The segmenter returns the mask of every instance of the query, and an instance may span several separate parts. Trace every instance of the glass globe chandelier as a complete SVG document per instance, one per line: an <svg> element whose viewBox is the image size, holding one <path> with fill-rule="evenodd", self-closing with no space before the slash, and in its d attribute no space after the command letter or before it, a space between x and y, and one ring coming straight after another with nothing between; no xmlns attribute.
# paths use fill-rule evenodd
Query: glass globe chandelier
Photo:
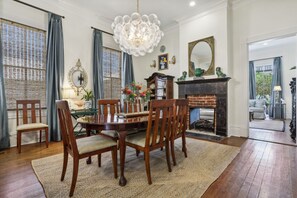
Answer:
<svg viewBox="0 0 297 198"><path fill-rule="evenodd" d="M112 28L114 32L114 39L116 43L118 43L121 50L131 55L138 56L143 56L147 53L151 53L158 44L164 34L160 29L160 22L156 14L144 15L141 16L139 13L139 0L137 0L137 12L132 13L131 16L126 15L122 17L123 16L117 16L112 24Z"/></svg>

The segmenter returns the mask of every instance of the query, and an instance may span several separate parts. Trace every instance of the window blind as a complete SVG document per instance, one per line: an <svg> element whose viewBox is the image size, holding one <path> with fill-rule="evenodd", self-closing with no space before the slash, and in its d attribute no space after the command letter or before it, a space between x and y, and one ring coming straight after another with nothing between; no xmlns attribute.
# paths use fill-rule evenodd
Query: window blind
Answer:
<svg viewBox="0 0 297 198"><path fill-rule="evenodd" d="M46 72L46 32L42 30L0 18L0 29L2 38L3 52L4 77L5 85L5 89L8 109L16 109L16 100L23 99L40 99L42 108L46 106L46 78L45 80Z"/></svg>
<svg viewBox="0 0 297 198"><path fill-rule="evenodd" d="M121 53L120 51L104 47L103 50L103 67L104 87L104 97L107 98L112 98L116 99L121 97Z"/></svg>

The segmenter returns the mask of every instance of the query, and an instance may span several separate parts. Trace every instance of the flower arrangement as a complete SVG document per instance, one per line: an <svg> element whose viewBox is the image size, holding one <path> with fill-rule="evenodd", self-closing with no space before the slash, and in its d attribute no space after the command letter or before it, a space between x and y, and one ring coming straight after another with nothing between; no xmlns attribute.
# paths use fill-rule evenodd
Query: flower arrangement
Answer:
<svg viewBox="0 0 297 198"><path fill-rule="evenodd" d="M142 85L138 83L133 82L128 86L126 86L126 87L122 89L122 92L125 97L125 101L134 102L137 100L135 99L141 99L145 102L149 100L150 98L151 91L148 87L146 90L142 91L141 92L142 86Z"/></svg>

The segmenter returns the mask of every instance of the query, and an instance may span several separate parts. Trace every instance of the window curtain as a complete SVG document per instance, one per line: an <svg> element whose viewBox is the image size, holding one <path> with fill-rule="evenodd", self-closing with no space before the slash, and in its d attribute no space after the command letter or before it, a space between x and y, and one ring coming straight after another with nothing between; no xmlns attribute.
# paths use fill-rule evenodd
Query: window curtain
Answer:
<svg viewBox="0 0 297 198"><path fill-rule="evenodd" d="M275 58L274 59L273 64L272 79L271 90L270 105L270 109L269 116L272 117L274 116L273 112L273 108L275 104L275 91L273 91L274 87L277 86L281 86L282 89L282 61L281 57L277 57ZM279 94L279 98L282 98L282 91L280 91Z"/></svg>
<svg viewBox="0 0 297 198"><path fill-rule="evenodd" d="M2 150L10 147L10 143L8 125L8 117L6 103L6 99L4 85L4 78L3 59L2 48L2 44L1 33L0 36L0 150Z"/></svg>
<svg viewBox="0 0 297 198"><path fill-rule="evenodd" d="M59 128L56 107L55 101L61 99L61 89L63 81L64 75L64 49L63 38L62 19L60 16L50 13L49 16L48 35L47 46L47 50L46 77L47 85L46 89L47 107L47 122L49 127L50 141L61 141L61 133Z"/></svg>
<svg viewBox="0 0 297 198"><path fill-rule="evenodd" d="M256 97L256 89L255 74L254 63L253 61L249 61L249 91L250 99L255 99Z"/></svg>
<svg viewBox="0 0 297 198"><path fill-rule="evenodd" d="M122 73L123 71L122 79L123 77L122 83L122 87L128 86L129 85L134 81L135 81L134 77L133 64L132 55L130 55L124 52L123 55Z"/></svg>
<svg viewBox="0 0 297 198"><path fill-rule="evenodd" d="M93 36L93 87L95 99L95 104L94 106L96 107L98 98L99 99L104 98L104 94L103 75L103 49L102 32L98 30L94 29Z"/></svg>

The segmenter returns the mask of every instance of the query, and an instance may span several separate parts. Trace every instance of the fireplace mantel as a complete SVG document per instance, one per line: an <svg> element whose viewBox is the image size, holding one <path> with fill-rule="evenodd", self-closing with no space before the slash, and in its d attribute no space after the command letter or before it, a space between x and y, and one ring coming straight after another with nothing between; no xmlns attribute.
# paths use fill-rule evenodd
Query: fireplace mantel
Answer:
<svg viewBox="0 0 297 198"><path fill-rule="evenodd" d="M219 135L227 136L227 122L228 124L227 116L227 112L228 106L227 108L228 98L228 81L232 78L228 77L225 78L202 79L201 79L185 81L180 81L176 82L178 85L178 97L181 98L187 98L188 96L201 95L215 95L216 97L216 116L215 114L216 120L216 134Z"/></svg>

